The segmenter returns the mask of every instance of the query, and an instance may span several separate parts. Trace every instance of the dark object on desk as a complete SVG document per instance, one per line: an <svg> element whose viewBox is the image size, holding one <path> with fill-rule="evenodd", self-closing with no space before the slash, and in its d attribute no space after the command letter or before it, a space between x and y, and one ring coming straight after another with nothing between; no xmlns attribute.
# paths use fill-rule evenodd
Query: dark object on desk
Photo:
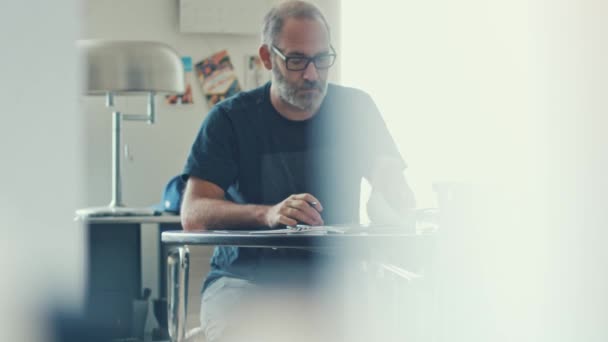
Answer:
<svg viewBox="0 0 608 342"><path fill-rule="evenodd" d="M153 207L157 213L168 212L176 214L179 214L180 210L183 193L186 184L181 175L177 175L170 179L166 185L161 198L161 202Z"/></svg>

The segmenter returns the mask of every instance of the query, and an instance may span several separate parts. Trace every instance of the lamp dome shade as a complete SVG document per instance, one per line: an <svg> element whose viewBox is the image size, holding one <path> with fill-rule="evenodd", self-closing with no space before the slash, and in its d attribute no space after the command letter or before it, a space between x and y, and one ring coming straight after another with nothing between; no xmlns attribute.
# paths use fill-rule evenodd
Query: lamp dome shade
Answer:
<svg viewBox="0 0 608 342"><path fill-rule="evenodd" d="M147 93L152 92L157 93L180 94L185 93L184 67L181 59L174 49L167 45L159 42L137 41L87 40L82 40L77 42L83 68L83 92L88 95L104 95L109 92L117 94L134 93Z"/></svg>

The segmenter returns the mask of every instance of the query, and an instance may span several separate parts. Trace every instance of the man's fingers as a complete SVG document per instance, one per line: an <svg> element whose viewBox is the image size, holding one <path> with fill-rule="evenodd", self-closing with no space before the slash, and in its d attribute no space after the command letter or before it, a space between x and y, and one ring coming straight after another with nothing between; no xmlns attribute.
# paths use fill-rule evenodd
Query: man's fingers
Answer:
<svg viewBox="0 0 608 342"><path fill-rule="evenodd" d="M301 211L305 215L314 221L314 224L322 224L323 220L321 216L317 210L312 207L309 203L303 200L292 200L287 203L289 207L297 209Z"/></svg>
<svg viewBox="0 0 608 342"><path fill-rule="evenodd" d="M302 211L296 208L289 207L285 209L285 215L289 217L296 220L301 223L304 223L310 225L314 225L315 223L316 222Z"/></svg>
<svg viewBox="0 0 608 342"><path fill-rule="evenodd" d="M317 220L309 216L304 212L296 208L290 207L285 207L281 212L281 214L293 219L297 220L298 222L310 225L314 225L318 224Z"/></svg>
<svg viewBox="0 0 608 342"><path fill-rule="evenodd" d="M289 207L297 209L303 212L307 216L314 221L314 224L321 225L323 224L323 220L321 216L318 211L311 206L307 201L303 200L292 200L287 203Z"/></svg>
<svg viewBox="0 0 608 342"><path fill-rule="evenodd" d="M297 225L297 221L288 217L284 215L280 215L279 218L279 223L286 226L293 226Z"/></svg>
<svg viewBox="0 0 608 342"><path fill-rule="evenodd" d="M287 225L294 225L298 223L301 223L309 225L323 225L324 222L319 212L323 210L323 208L319 201L313 196L304 192L303 194L298 194L292 195L280 204L279 213L277 214L286 218L279 218L280 222Z"/></svg>
<svg viewBox="0 0 608 342"><path fill-rule="evenodd" d="M292 196L293 199L296 199L305 201L308 203L319 212L323 211L323 207L318 199L312 195L308 193L304 193L302 194L297 194Z"/></svg>

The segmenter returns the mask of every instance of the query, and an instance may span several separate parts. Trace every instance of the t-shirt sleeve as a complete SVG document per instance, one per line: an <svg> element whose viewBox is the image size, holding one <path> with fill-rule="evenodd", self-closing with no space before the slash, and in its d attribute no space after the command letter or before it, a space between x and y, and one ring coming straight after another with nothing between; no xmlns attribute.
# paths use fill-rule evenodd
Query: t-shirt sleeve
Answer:
<svg viewBox="0 0 608 342"><path fill-rule="evenodd" d="M397 166L403 171L407 166L400 153L383 119L377 106L371 97L367 94L362 92L359 101L357 101L357 105L361 111L362 120L359 123L358 131L360 144L359 148L363 153L364 164L363 165L363 171L364 175L367 179L371 179L372 167L381 159L390 159L395 161Z"/></svg>
<svg viewBox="0 0 608 342"><path fill-rule="evenodd" d="M203 122L190 151L183 173L184 177L193 176L208 181L217 185L226 191L236 178L237 173L235 132L231 121L226 113L222 112L221 108L217 106L212 109Z"/></svg>

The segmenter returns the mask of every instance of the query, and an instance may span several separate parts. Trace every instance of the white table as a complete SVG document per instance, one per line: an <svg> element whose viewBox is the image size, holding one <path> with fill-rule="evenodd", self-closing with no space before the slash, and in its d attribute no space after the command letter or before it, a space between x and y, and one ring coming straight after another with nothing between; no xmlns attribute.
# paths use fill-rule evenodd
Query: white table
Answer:
<svg viewBox="0 0 608 342"><path fill-rule="evenodd" d="M205 245L251 247L276 248L347 248L359 251L365 255L372 250L378 248L425 249L434 241L434 235L423 235L398 232L400 230L374 231L338 234L289 234L255 234L255 231L237 230L225 230L221 231L199 231L195 232L175 231L164 231L161 237L162 243L174 247L168 256L168 309L169 333L172 341L181 342L185 340L186 333L188 280L190 263L189 251L187 245ZM378 264L384 271L409 280L421 276L390 264Z"/></svg>

